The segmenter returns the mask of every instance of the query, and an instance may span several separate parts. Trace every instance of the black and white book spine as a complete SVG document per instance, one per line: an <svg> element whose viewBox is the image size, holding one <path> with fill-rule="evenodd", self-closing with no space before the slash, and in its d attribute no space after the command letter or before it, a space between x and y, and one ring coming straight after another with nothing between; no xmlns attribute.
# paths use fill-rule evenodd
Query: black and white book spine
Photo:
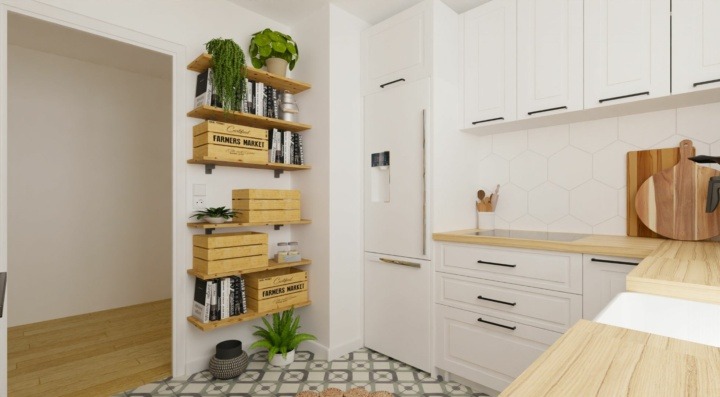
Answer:
<svg viewBox="0 0 720 397"><path fill-rule="evenodd" d="M276 148L275 153L275 163L282 163L282 147L283 135L284 135L282 131L276 130L275 136L275 140L274 144Z"/></svg>
<svg viewBox="0 0 720 397"><path fill-rule="evenodd" d="M305 163L304 159L303 144L303 140L302 135L298 134L298 143L299 161L298 165L304 165Z"/></svg>
<svg viewBox="0 0 720 397"><path fill-rule="evenodd" d="M218 320L217 315L217 310L216 312L217 306L217 284L215 280L212 280L208 282L210 286L210 300L209 317L209 321L214 321Z"/></svg>
<svg viewBox="0 0 720 397"><path fill-rule="evenodd" d="M211 101L212 89L210 79L210 68L202 73L198 74L196 81L196 90L195 95L194 108L196 108L205 105L210 105Z"/></svg>
<svg viewBox="0 0 720 397"><path fill-rule="evenodd" d="M232 277L229 277L229 306L228 304L229 312L229 316L231 317L235 315L235 286L234 281Z"/></svg>
<svg viewBox="0 0 720 397"><path fill-rule="evenodd" d="M242 314L242 295L241 288L240 277L236 276L232 276L235 293L234 300L235 314L233 315L238 315Z"/></svg>
<svg viewBox="0 0 720 397"><path fill-rule="evenodd" d="M298 165L300 164L299 155L299 133L293 133L292 138L293 148L292 152L293 156L293 159L292 164Z"/></svg>
<svg viewBox="0 0 720 397"><path fill-rule="evenodd" d="M230 287L229 283L230 279L228 277L221 279L222 289L221 297L222 299L221 310L221 314L220 319L227 319L230 315L229 308L230 304L229 297L230 291Z"/></svg>
<svg viewBox="0 0 720 397"><path fill-rule="evenodd" d="M289 131L284 131L283 148L283 164L291 164L292 158L291 156L292 152L292 133Z"/></svg>
<svg viewBox="0 0 720 397"><path fill-rule="evenodd" d="M268 150L268 162L270 163L274 162L273 159L273 149L272 145L273 141L273 136L275 129L269 129L268 132L268 146L267 144Z"/></svg>
<svg viewBox="0 0 720 397"><path fill-rule="evenodd" d="M247 313L247 299L246 292L245 279L241 277L240 280L241 299L242 309L242 313Z"/></svg>
<svg viewBox="0 0 720 397"><path fill-rule="evenodd" d="M249 113L248 106L248 99L250 95L251 97L251 88L249 80L245 77L245 84L246 88L241 105L241 112L245 113Z"/></svg>
<svg viewBox="0 0 720 397"><path fill-rule="evenodd" d="M192 316L203 323L207 323L209 320L209 299L210 297L207 286L207 281L196 277L195 284L195 290L192 311Z"/></svg>
<svg viewBox="0 0 720 397"><path fill-rule="evenodd" d="M277 89L274 88L272 89L273 93L273 117L275 118L279 118L279 101L280 103L279 97L279 93Z"/></svg>
<svg viewBox="0 0 720 397"><path fill-rule="evenodd" d="M265 110L266 108L266 97L265 84L260 82L261 86L261 90L259 91L261 95L260 102L261 113L260 116L265 116L266 114Z"/></svg>

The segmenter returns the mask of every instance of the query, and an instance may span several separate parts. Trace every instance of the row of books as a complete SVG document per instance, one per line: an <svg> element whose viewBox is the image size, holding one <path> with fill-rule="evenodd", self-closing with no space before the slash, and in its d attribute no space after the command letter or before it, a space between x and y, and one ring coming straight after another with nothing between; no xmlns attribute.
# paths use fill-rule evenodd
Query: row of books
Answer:
<svg viewBox="0 0 720 397"><path fill-rule="evenodd" d="M271 163L276 163L300 165L304 164L304 158L302 136L298 133L287 131L282 131L275 129L270 129L268 135L268 151L269 157L268 161Z"/></svg>
<svg viewBox="0 0 720 397"><path fill-rule="evenodd" d="M272 118L279 118L280 93L277 89L267 86L261 82L252 81L246 78L246 91L244 97L239 102L239 107L231 110ZM213 86L212 77L213 73L212 68L210 68L197 76L196 85L196 90L194 106L196 108L205 105L217 107L222 107L222 103Z"/></svg>
<svg viewBox="0 0 720 397"><path fill-rule="evenodd" d="M231 276L229 277L207 280L196 278L194 298L192 310L192 316L203 323L220 320L247 313L247 301L244 278L238 276Z"/></svg>

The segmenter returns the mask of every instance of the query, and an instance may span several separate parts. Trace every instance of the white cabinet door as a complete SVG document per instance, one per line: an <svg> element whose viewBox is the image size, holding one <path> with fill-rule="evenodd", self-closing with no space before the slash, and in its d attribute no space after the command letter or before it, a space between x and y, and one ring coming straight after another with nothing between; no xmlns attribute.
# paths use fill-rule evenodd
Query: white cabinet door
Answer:
<svg viewBox="0 0 720 397"><path fill-rule="evenodd" d="M585 108L589 108L655 97L670 95L670 0L585 0L584 6L585 42Z"/></svg>
<svg viewBox="0 0 720 397"><path fill-rule="evenodd" d="M720 0L681 0L673 2L672 19L672 66L672 79L673 93L681 93L704 89L720 87Z"/></svg>
<svg viewBox="0 0 720 397"><path fill-rule="evenodd" d="M364 91L366 94L386 88L391 88L400 84L429 76L431 68L431 44L430 35L431 11L429 2L424 2L371 27L362 34L362 52L364 61L363 74Z"/></svg>
<svg viewBox="0 0 720 397"><path fill-rule="evenodd" d="M464 82L463 87L464 117L463 128L485 124L513 120L516 116L516 9L515 0L494 0L469 11L463 15L463 70Z"/></svg>
<svg viewBox="0 0 720 397"><path fill-rule="evenodd" d="M432 288L433 270L430 262L383 255L365 254L364 300L364 341L365 346L422 370L430 372L432 368L432 338L431 334L432 320Z"/></svg>
<svg viewBox="0 0 720 397"><path fill-rule="evenodd" d="M626 275L633 270L640 261L639 259L602 256L592 255L583 255L583 318L591 320L618 294L626 290Z"/></svg>
<svg viewBox="0 0 720 397"><path fill-rule="evenodd" d="M576 0L519 0L517 6L517 118L519 119L566 111L579 110L583 109L583 2Z"/></svg>

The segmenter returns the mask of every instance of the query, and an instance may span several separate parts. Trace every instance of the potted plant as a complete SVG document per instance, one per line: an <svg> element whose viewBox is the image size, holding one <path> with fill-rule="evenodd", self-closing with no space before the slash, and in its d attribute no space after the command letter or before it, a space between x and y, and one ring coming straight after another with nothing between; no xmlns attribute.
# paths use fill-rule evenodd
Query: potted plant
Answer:
<svg viewBox="0 0 720 397"><path fill-rule="evenodd" d="M294 362L294 358L295 350L301 342L309 340L316 340L315 336L305 333L298 333L300 317L294 317L294 308L282 312L282 314L277 313L273 314L272 325L263 317L264 327L254 326L257 330L252 334L261 338L251 345L252 348L268 348L268 360L271 365L278 367L284 367Z"/></svg>
<svg viewBox="0 0 720 397"><path fill-rule="evenodd" d="M252 35L249 49L253 66L258 69L265 65L270 73L285 77L288 64L290 70L293 70L299 56L299 49L296 42L288 35L269 29L265 29Z"/></svg>
<svg viewBox="0 0 720 397"><path fill-rule="evenodd" d="M217 95L225 112L240 109L240 104L246 92L246 86L245 79L247 75L245 55L240 46L231 39L215 38L206 43L206 50L212 57L211 63L213 92Z"/></svg>
<svg viewBox="0 0 720 397"><path fill-rule="evenodd" d="M224 207L217 207L215 208L211 207L204 210L196 211L190 218L194 217L199 220L204 219L209 223L218 224L224 223L235 216L236 212L223 206Z"/></svg>

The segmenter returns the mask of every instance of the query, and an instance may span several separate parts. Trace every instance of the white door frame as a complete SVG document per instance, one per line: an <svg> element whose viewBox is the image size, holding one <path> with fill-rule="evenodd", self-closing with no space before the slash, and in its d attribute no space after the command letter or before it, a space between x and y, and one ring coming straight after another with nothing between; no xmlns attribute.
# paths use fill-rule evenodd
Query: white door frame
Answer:
<svg viewBox="0 0 720 397"><path fill-rule="evenodd" d="M13 12L151 50L171 56L173 72L172 117L173 142L172 171L173 210L172 225L172 313L172 355L173 375L177 376L185 374L186 351L185 346L187 327L183 316L186 291L184 280L187 246L187 229L184 221L186 215L187 205L185 198L187 165L185 159L189 136L183 132L186 120L183 109L185 102L185 90L183 79L186 72L185 65L186 60L185 47L181 45L47 5L33 1L23 0L0 0L0 272L7 271L8 205L7 161L8 149L7 143L8 129L7 83L8 79L7 69L8 61L7 24L9 12ZM7 300L4 315L0 322L0 397L7 397ZM12 274L8 274L8 285L13 282Z"/></svg>

